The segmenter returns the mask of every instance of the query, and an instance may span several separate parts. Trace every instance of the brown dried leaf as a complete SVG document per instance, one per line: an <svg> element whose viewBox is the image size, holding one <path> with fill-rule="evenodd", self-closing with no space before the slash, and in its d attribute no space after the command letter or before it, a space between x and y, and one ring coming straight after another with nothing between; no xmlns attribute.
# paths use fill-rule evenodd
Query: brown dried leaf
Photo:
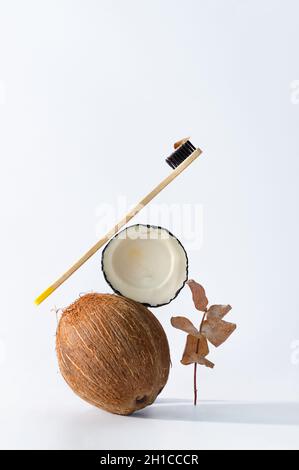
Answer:
<svg viewBox="0 0 299 470"><path fill-rule="evenodd" d="M194 355L192 358L194 359L194 362L196 362L201 365L203 365L209 368L214 368L215 364L210 361L204 357L202 357L198 355Z"/></svg>
<svg viewBox="0 0 299 470"><path fill-rule="evenodd" d="M201 356L204 357L208 355L209 353L208 341L204 335L201 335L201 336L198 343L197 353Z"/></svg>
<svg viewBox="0 0 299 470"><path fill-rule="evenodd" d="M191 354L190 355L186 355L184 354L180 362L181 362L182 365L189 365L195 362L191 360ZM193 354L194 354L196 353L191 353Z"/></svg>
<svg viewBox="0 0 299 470"><path fill-rule="evenodd" d="M188 359L193 353L203 357L207 356L209 353L209 349L207 340L204 336L200 334L200 338L199 339L195 337L192 335L188 335L187 338L185 347L181 363L185 364L185 361L187 361L186 364L189 364Z"/></svg>
<svg viewBox="0 0 299 470"><path fill-rule="evenodd" d="M200 354L192 353L188 354L190 355L183 356L181 363L184 365L189 365L193 363L197 363L201 365L203 365L210 368L214 368L214 364L210 361L204 357L200 356Z"/></svg>
<svg viewBox="0 0 299 470"><path fill-rule="evenodd" d="M232 307L229 305L213 305L211 306L210 306L207 312L207 318L217 318L221 319L230 311Z"/></svg>
<svg viewBox="0 0 299 470"><path fill-rule="evenodd" d="M201 311L205 311L208 304L208 300L206 296L204 288L199 284L193 280L188 280L187 283L191 290L192 294L193 301L196 309L197 309Z"/></svg>
<svg viewBox="0 0 299 470"><path fill-rule="evenodd" d="M236 324L232 323L216 318L209 318L203 322L201 331L212 344L216 347L220 346L232 333L236 328Z"/></svg>
<svg viewBox="0 0 299 470"><path fill-rule="evenodd" d="M198 340L197 338L191 335L188 335L186 341L185 350L184 348L183 357L188 356L192 353L196 353Z"/></svg>
<svg viewBox="0 0 299 470"><path fill-rule="evenodd" d="M196 337L200 337L201 336L199 332L193 324L189 319L185 317L178 316L176 317L172 317L171 319L171 323L173 327L181 330L187 333Z"/></svg>

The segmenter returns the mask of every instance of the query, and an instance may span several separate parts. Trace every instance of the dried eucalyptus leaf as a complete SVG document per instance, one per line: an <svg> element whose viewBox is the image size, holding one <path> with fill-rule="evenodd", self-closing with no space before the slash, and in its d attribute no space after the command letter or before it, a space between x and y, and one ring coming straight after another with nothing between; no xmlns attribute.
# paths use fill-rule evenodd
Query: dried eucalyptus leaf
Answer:
<svg viewBox="0 0 299 470"><path fill-rule="evenodd" d="M199 338L197 351L200 356L204 357L208 355L209 353L208 341L207 340L205 336L201 334L200 338Z"/></svg>
<svg viewBox="0 0 299 470"><path fill-rule="evenodd" d="M184 365L189 365L195 363L199 363L197 364L203 365L210 368L214 368L214 364L210 361L204 357L200 356L200 354L195 353L191 353L188 355L182 357L181 363Z"/></svg>
<svg viewBox="0 0 299 470"><path fill-rule="evenodd" d="M209 368L214 368L215 364L210 361L204 357L200 357L199 354L196 359L196 362L201 365L203 365Z"/></svg>
<svg viewBox="0 0 299 470"><path fill-rule="evenodd" d="M181 363L185 357L189 357L190 354L195 353L197 352L198 339L192 335L188 335L186 341L185 349L184 350L182 359Z"/></svg>
<svg viewBox="0 0 299 470"><path fill-rule="evenodd" d="M187 338L185 347L181 363L185 365L191 364L193 361L190 362L190 358L192 354L196 354L201 357L203 358L209 354L209 349L207 339L202 335L201 334L199 339L195 337L192 335L188 335Z"/></svg>
<svg viewBox="0 0 299 470"><path fill-rule="evenodd" d="M230 311L232 307L229 305L213 305L211 306L210 306L207 312L207 318L217 318L221 319Z"/></svg>
<svg viewBox="0 0 299 470"><path fill-rule="evenodd" d="M183 355L183 356L180 362L181 362L182 365L189 365L194 363L194 360L193 362L190 355Z"/></svg>
<svg viewBox="0 0 299 470"><path fill-rule="evenodd" d="M217 318L209 318L203 322L201 331L212 344L216 347L220 346L232 333L236 328L236 324L231 323Z"/></svg>
<svg viewBox="0 0 299 470"><path fill-rule="evenodd" d="M171 323L173 327L181 330L187 333L196 337L200 337L200 333L189 319L185 317L178 316L176 317L172 317L171 319Z"/></svg>
<svg viewBox="0 0 299 470"><path fill-rule="evenodd" d="M193 280L188 280L187 283L191 290L192 294L193 301L196 309L201 311L205 311L207 307L208 303L208 300L206 296L204 288L199 284Z"/></svg>

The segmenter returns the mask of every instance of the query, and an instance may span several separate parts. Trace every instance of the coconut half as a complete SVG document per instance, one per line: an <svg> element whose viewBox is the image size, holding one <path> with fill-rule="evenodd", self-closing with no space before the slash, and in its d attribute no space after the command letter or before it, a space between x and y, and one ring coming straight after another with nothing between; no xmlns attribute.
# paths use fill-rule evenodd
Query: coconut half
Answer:
<svg viewBox="0 0 299 470"><path fill-rule="evenodd" d="M138 224L128 227L117 234L106 246L102 254L102 269L105 279L114 291L119 294L148 306L155 307L167 304L175 298L184 285L188 277L188 260L186 252L179 240L166 229L156 226Z"/></svg>

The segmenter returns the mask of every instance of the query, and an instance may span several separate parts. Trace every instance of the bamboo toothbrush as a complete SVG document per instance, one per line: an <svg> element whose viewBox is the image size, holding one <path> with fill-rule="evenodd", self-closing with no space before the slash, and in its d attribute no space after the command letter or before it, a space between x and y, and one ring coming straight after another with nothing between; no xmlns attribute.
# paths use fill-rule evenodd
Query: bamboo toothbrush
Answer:
<svg viewBox="0 0 299 470"><path fill-rule="evenodd" d="M109 232L99 240L76 262L50 286L35 299L35 304L38 305L46 299L50 295L61 285L79 268L107 242L145 206L194 161L202 152L199 148L195 148L188 138L175 142L174 147L175 151L165 160L174 170L150 192L140 200L138 204L131 209Z"/></svg>

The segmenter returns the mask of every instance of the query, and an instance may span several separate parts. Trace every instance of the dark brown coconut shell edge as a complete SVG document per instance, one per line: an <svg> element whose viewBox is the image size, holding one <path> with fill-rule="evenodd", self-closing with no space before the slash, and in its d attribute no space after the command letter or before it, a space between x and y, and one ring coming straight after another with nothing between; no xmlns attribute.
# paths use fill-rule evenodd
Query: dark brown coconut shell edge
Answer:
<svg viewBox="0 0 299 470"><path fill-rule="evenodd" d="M102 252L101 263L101 268L104 278L113 291L117 294L121 296L128 297L116 289L115 289L111 283L108 279L104 270L104 263L103 261L105 252L110 243L122 233L132 227L140 226L149 228L160 229L165 231L172 237L177 240L178 244L180 245L184 252L186 259L186 277L182 285L176 292L174 296L167 302L160 304L156 305L152 305L148 303L139 302L143 305L147 307L155 308L170 304L178 295L185 285L188 279L189 260L188 259L187 253L184 247L178 238L174 235L167 229L163 227L149 224L134 224L127 227L119 232L107 243ZM136 301L137 300L131 299L132 300Z"/></svg>

